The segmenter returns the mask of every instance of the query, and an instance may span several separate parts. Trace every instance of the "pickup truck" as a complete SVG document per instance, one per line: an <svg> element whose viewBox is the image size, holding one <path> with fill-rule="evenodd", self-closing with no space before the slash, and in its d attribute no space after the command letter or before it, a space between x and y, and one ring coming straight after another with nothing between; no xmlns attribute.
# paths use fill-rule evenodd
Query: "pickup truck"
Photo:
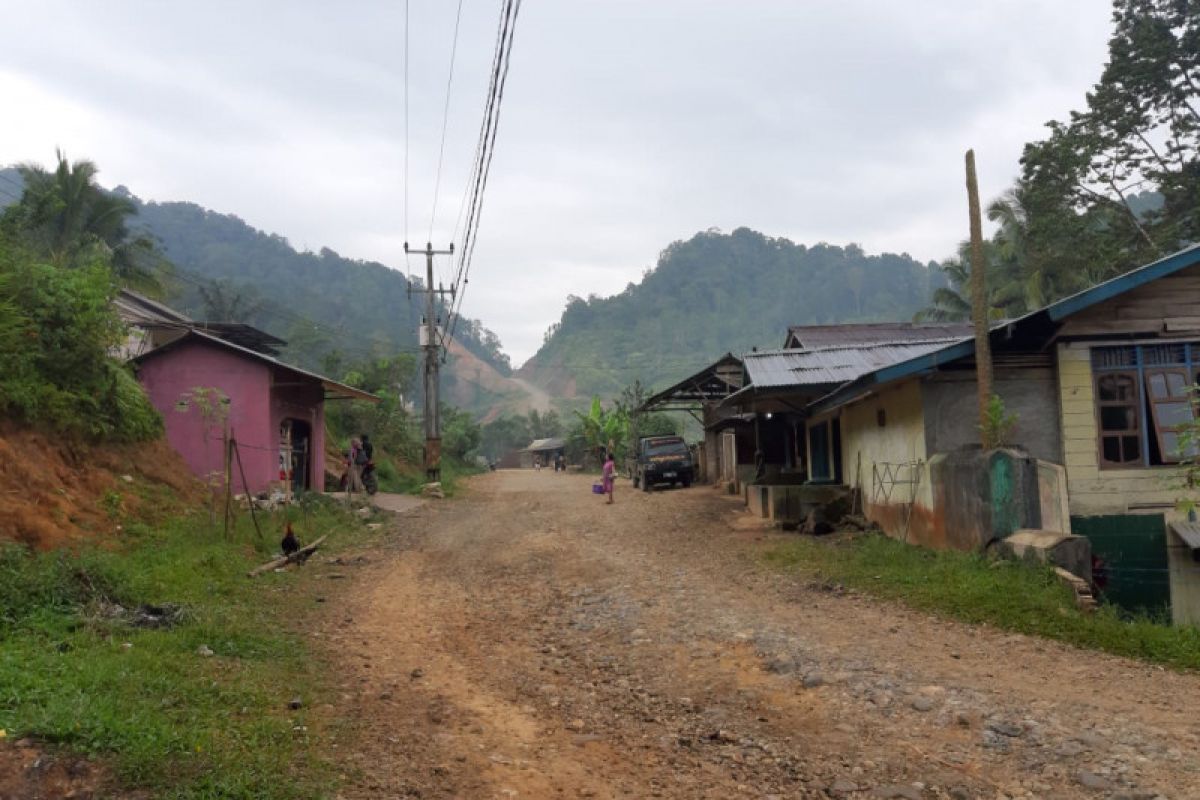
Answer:
<svg viewBox="0 0 1200 800"><path fill-rule="evenodd" d="M694 467L690 451L682 437L666 435L639 438L636 448L629 461L629 472L634 487L649 492L652 485L664 483L679 484L686 488L690 486L694 479Z"/></svg>

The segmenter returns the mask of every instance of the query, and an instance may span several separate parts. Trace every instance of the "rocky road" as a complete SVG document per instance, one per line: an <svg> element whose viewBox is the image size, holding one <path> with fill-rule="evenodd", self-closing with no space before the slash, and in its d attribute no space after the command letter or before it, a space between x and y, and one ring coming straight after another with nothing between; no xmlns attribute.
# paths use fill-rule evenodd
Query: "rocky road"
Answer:
<svg viewBox="0 0 1200 800"><path fill-rule="evenodd" d="M1107 798L1200 798L1200 678L1001 631L934 618L770 568L759 556L782 535L750 524L739 503L706 487L642 494L621 480L613 507L590 494L587 476L512 471L474 478L464 496L404 513L385 543L360 555L353 582L316 635L327 647L343 687L338 712L348 721L338 760L346 777L345 798Z"/></svg>

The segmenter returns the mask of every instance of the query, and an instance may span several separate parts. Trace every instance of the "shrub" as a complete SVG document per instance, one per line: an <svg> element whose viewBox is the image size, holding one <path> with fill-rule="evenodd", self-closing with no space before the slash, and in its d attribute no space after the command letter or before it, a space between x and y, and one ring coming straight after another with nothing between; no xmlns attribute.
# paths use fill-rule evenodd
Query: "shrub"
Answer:
<svg viewBox="0 0 1200 800"><path fill-rule="evenodd" d="M0 414L59 432L95 439L137 441L157 437L162 431L162 421L129 371L109 355L124 337L124 327L111 304L116 289L109 269L102 261L76 268L55 266L35 258L26 250L0 237Z"/></svg>

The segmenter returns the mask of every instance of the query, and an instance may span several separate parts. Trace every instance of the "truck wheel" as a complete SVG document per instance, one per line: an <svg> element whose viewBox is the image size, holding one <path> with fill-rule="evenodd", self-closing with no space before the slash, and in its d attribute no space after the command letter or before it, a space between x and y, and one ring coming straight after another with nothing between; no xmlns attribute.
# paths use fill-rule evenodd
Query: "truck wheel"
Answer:
<svg viewBox="0 0 1200 800"><path fill-rule="evenodd" d="M684 489L690 488L691 484L691 480L689 479L684 479L681 484Z"/></svg>

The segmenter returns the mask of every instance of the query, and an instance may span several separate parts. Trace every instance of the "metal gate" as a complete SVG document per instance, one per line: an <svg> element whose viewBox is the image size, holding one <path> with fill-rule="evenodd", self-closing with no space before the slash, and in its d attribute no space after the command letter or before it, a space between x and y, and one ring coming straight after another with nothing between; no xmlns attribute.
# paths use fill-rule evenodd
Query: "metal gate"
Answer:
<svg viewBox="0 0 1200 800"><path fill-rule="evenodd" d="M1094 561L1093 579L1103 599L1129 611L1159 614L1170 609L1170 591L1165 520L1163 514L1125 514L1127 515L1071 516L1071 528L1073 533L1090 539Z"/></svg>

